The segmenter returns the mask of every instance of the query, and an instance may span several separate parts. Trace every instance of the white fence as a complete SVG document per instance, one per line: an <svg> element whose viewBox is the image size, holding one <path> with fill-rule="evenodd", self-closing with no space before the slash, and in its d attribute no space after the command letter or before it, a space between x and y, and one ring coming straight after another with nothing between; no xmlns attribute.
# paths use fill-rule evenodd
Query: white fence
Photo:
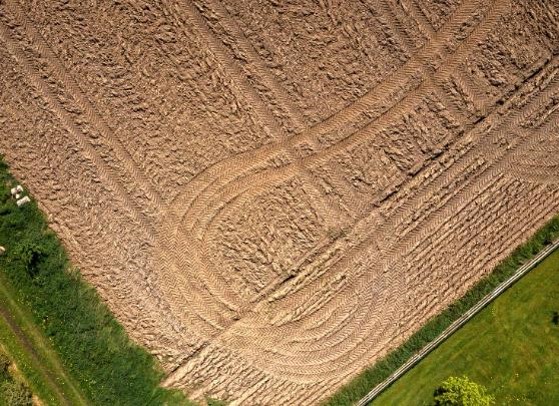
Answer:
<svg viewBox="0 0 559 406"><path fill-rule="evenodd" d="M545 248L531 260L519 268L513 275L503 282L448 327L437 337L409 359L405 363L386 379L375 387L364 397L356 403L356 406L364 406L370 402L384 390L409 370L435 348L468 321L483 308L497 297L518 280L552 253L555 249L559 247L559 240Z"/></svg>

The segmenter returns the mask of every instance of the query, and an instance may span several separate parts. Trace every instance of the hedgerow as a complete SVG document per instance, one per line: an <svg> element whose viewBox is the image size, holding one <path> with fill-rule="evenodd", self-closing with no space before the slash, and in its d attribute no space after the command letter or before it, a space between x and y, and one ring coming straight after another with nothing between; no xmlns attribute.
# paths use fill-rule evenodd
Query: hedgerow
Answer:
<svg viewBox="0 0 559 406"><path fill-rule="evenodd" d="M73 271L65 251L55 234L49 229L45 218L34 202L19 208L10 196L9 187L16 184L0 156L0 244L6 248L5 254L0 257L0 270L18 302L30 310L36 324L46 335L68 371L77 382L85 395L92 404L105 405L179 405L190 404L181 392L163 389L159 384L164 375L153 356L131 341L92 287L82 280L78 272Z"/></svg>

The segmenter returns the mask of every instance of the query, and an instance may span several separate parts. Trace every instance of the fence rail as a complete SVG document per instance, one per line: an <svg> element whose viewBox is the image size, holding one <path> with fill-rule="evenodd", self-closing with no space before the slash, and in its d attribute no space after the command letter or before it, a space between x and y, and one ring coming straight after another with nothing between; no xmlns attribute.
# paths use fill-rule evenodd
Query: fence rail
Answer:
<svg viewBox="0 0 559 406"><path fill-rule="evenodd" d="M532 259L521 267L510 277L499 285L449 326L438 336L412 357L386 379L375 387L365 396L356 403L356 406L365 406L381 393L385 389L393 383L408 371L440 344L468 321L482 309L501 294L559 247L559 240L558 240L546 247Z"/></svg>

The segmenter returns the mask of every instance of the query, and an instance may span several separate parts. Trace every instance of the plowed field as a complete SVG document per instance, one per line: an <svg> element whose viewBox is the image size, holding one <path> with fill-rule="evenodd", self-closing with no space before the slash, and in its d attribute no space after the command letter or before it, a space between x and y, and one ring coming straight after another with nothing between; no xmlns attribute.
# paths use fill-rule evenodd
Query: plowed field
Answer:
<svg viewBox="0 0 559 406"><path fill-rule="evenodd" d="M381 0L315 1L197 0L45 1L1 0L0 5L0 151L38 200L87 280L94 284L131 336L159 358L168 372L165 384L184 389L196 400L208 395L247 405L314 404L327 397L362 369L405 340L427 320L455 300L559 210L559 3L555 0Z"/></svg>

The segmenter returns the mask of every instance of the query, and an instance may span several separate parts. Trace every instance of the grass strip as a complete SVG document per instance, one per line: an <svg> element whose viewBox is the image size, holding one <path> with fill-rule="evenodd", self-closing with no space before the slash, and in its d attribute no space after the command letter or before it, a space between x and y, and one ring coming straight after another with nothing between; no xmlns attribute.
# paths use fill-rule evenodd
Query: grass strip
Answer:
<svg viewBox="0 0 559 406"><path fill-rule="evenodd" d="M0 405L15 406L24 406L43 405L46 403L40 400L40 398L32 393L28 383L17 366L13 361L13 359L8 356L4 347L0 345ZM0 321L0 338L2 334L3 325Z"/></svg>
<svg viewBox="0 0 559 406"><path fill-rule="evenodd" d="M76 383L68 376L59 359L44 336L34 324L29 314L16 304L5 287L2 275L0 275L0 337L6 351L18 366L33 392L46 404L59 405L65 404L80 405L87 404L80 392Z"/></svg>
<svg viewBox="0 0 559 406"><path fill-rule="evenodd" d="M438 315L433 318L414 334L403 344L373 365L362 372L323 403L332 406L352 405L363 397L374 387L383 381L411 357L439 335L450 325L501 283L512 275L521 265L535 256L546 246L559 237L559 215L550 221L533 235L529 240L518 248L495 268L493 272L479 282L463 296Z"/></svg>
<svg viewBox="0 0 559 406"><path fill-rule="evenodd" d="M78 387L88 404L107 405L186 405L191 404L181 392L163 388L159 385L164 374L153 356L145 350L132 342L93 288L82 280L78 272L72 270L66 252L54 233L49 229L45 218L34 202L18 208L8 189L16 183L0 157L0 244L6 248L6 253L0 257L0 269L4 289L17 305L28 313L29 320L46 339L61 361L61 365Z"/></svg>
<svg viewBox="0 0 559 406"><path fill-rule="evenodd" d="M10 325L6 322L4 318L0 316L0 341L2 344L1 351L6 353L16 364L19 372L30 389L41 401L44 405L55 405L64 404L64 400L58 393L56 389L50 384L45 376L42 366L36 361L21 343L19 337L14 332ZM3 403L0 398L0 405Z"/></svg>
<svg viewBox="0 0 559 406"><path fill-rule="evenodd" d="M412 405L417 406L433 404L433 391L448 377L466 375L474 381L486 387L488 392L495 397L495 405L559 405L559 357L559 315L556 320L554 315L559 313L559 248L520 280L477 314L465 325L373 401L372 405Z"/></svg>

